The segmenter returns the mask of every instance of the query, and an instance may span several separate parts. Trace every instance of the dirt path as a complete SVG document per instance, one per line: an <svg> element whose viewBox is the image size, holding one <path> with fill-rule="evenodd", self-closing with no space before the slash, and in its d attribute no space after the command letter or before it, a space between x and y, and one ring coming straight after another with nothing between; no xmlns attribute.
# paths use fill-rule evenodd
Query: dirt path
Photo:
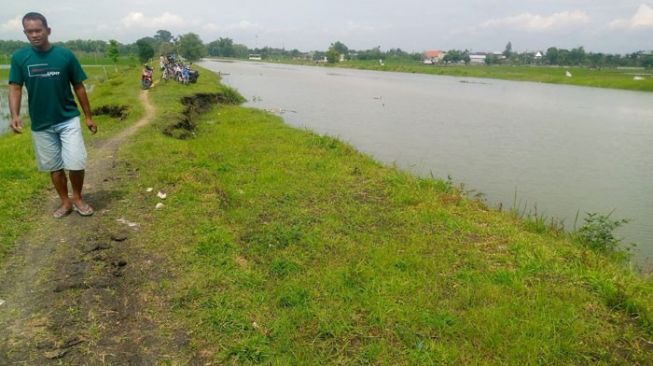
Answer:
<svg viewBox="0 0 653 366"><path fill-rule="evenodd" d="M119 192L113 190L116 181L115 156L120 146L138 130L153 120L155 112L145 90L139 97L145 108L145 116L133 125L101 144L91 151L85 186L86 199L96 208L96 215L85 219L74 213L61 220L51 219L51 213L57 206L57 198L44 199L34 231L23 234L12 257L8 258L0 273L0 365L43 365L54 364L77 365L149 365L158 364L167 359L166 352L175 352L176 345L184 343L184 334L161 336L159 321L147 310L152 291L142 291L157 282L162 273L159 259L145 252L138 241L138 228L116 221L116 214L125 203Z"/></svg>

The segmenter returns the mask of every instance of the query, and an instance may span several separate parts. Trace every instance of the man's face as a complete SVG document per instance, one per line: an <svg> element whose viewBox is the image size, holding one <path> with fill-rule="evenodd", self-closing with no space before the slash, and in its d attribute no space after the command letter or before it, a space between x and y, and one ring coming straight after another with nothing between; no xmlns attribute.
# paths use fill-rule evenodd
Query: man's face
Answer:
<svg viewBox="0 0 653 366"><path fill-rule="evenodd" d="M23 23L24 32L32 46L36 48L40 48L46 46L48 43L48 37L50 34L50 29L44 26L41 20L34 20L26 19Z"/></svg>

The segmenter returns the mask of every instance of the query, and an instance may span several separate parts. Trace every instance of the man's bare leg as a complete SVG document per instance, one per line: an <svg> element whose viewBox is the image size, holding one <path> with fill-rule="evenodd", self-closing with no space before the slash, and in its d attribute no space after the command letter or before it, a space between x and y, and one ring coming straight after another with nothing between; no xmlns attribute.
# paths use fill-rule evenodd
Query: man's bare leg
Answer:
<svg viewBox="0 0 653 366"><path fill-rule="evenodd" d="M54 186L61 200L63 207L68 208L72 208L72 202L68 196L68 192L67 179L64 170L59 170L57 171L51 172L51 179Z"/></svg>
<svg viewBox="0 0 653 366"><path fill-rule="evenodd" d="M73 206L73 202L71 200L68 196L68 192L67 179L64 170L60 170L51 172L51 179L54 186L61 201L61 205L59 209L55 213L55 217L60 217L65 215L71 211Z"/></svg>
<svg viewBox="0 0 653 366"><path fill-rule="evenodd" d="M82 193L85 172L83 169L78 171L69 171L69 176L71 183L73 193L72 196L72 201L75 205L79 206L83 206Z"/></svg>
<svg viewBox="0 0 653 366"><path fill-rule="evenodd" d="M70 179L73 192L72 197L72 204L74 204L80 214L85 216L93 214L93 209L83 201L82 194L83 184L84 182L85 170L80 170L74 171L70 170L69 173L69 179Z"/></svg>

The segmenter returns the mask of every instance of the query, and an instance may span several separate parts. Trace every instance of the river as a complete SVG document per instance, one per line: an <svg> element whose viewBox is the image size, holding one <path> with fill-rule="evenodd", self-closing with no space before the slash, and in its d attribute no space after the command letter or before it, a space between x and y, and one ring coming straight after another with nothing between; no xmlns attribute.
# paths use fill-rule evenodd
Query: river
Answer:
<svg viewBox="0 0 653 366"><path fill-rule="evenodd" d="M502 203L505 208L520 207L563 220L568 229L573 226L577 212L580 212L579 227L586 212L613 213L611 217L631 220L617 232L626 243L637 242L634 260L647 266L653 256L653 93L510 81L302 66L279 65L256 62L204 61L200 65L221 74L225 83L238 89L249 101L246 105L277 112L291 125L338 137L382 162L392 164L422 176L432 175L445 179L449 176L469 189L483 192L491 205Z"/></svg>
<svg viewBox="0 0 653 366"><path fill-rule="evenodd" d="M7 85L6 81L0 80L0 83L2 83L2 86L0 86L0 135L9 132L9 122L10 114L8 104L7 89Z"/></svg>

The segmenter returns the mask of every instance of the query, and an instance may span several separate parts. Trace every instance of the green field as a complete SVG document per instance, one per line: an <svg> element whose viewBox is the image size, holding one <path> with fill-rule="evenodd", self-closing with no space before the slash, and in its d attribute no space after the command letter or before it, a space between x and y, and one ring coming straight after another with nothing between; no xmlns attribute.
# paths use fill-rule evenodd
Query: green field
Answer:
<svg viewBox="0 0 653 366"><path fill-rule="evenodd" d="M289 127L278 116L225 103L194 117L197 128L178 140L162 133L182 120L180 98L198 93L218 93L225 102L238 98L210 72L201 70L200 83L188 86L172 83L158 85L149 92L158 112L153 125L140 131L121 151L116 169L116 188L124 210L106 214L110 217L123 217L140 221L138 239L148 251L166 257L168 276L150 288L140 289L143 297L162 299L142 313L167 319L163 327L188 329L188 353L199 354L217 364L342 365L653 365L653 282L627 268L620 256L594 252L567 235L486 207L483 203L466 197L449 182L418 178L379 163L336 139ZM0 137L0 152L7 163L0 168L2 246L6 254L23 231L36 224L28 219L34 208L28 203L45 196L46 179L34 171L28 135ZM99 80L91 96L91 104L128 103L136 112L123 124L108 118L100 121L101 131L115 132L139 116L137 88L131 84L140 72L135 67ZM157 195L145 193L148 186L168 194L163 210L155 210Z"/></svg>

